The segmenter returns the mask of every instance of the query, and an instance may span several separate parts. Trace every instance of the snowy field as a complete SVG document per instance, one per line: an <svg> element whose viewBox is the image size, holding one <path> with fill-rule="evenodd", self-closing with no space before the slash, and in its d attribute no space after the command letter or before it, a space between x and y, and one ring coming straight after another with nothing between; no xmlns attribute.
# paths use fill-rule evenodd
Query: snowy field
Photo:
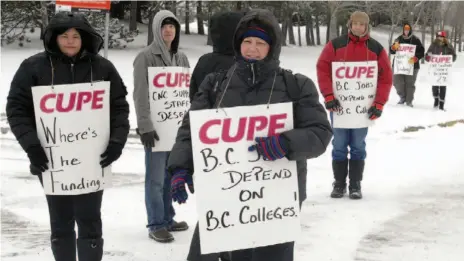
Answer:
<svg viewBox="0 0 464 261"><path fill-rule="evenodd" d="M459 261L464 255L464 166L462 150L464 146L464 123L448 128L436 127L437 123L464 118L464 89L462 83L464 79L464 55L460 54L453 70L453 84L447 88L446 112L432 110L431 86L426 82L427 65L423 65L416 85L415 109L396 105L398 99L395 90L391 92L390 101L376 125L370 129L367 142L368 154L363 184L364 200L354 201L347 199L331 199L329 195L332 188L331 147L319 158L309 161L307 190L308 198L304 203L302 211L301 236L296 245L295 261L315 260L320 261L403 261ZM188 204L181 206L175 205L178 220L186 220L192 227L186 232L177 232L173 244L159 244L147 238L144 198L144 153L137 139L130 139L121 158L113 166L115 179L114 188L105 191L102 210L105 244L105 261L125 261L160 260L185 261L196 220L195 195L191 196ZM7 261L53 260L49 244L49 227L48 212L44 195L38 179L28 173L28 159L9 131L1 134L1 244L1 259ZM41 42L35 39L27 48L8 46L1 49L1 66L0 111L2 115L1 127L6 127L4 109L10 82L20 63L26 58L42 50ZM142 34L127 50L109 50L109 58L116 66L128 88L128 99L131 106L131 128L135 128L136 123L132 97L132 61L146 40L146 28L142 28ZM315 64L322 47L291 47L283 47L281 58L283 67L306 75L316 81ZM181 35L181 48L194 66L201 55L210 51L204 36L192 35ZM371 35L388 48L388 34L374 31ZM406 126L435 126L416 132L401 132ZM320 34L325 40L325 29ZM423 44L428 48L429 42Z"/></svg>

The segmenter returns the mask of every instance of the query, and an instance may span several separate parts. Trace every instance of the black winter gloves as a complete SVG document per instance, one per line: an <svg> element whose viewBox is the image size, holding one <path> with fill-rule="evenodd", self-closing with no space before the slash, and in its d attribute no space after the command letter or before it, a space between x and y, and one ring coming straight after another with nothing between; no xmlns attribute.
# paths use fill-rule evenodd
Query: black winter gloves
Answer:
<svg viewBox="0 0 464 261"><path fill-rule="evenodd" d="M383 109L383 105L378 103L374 103L368 111L368 115L369 119L374 120L380 118L382 114Z"/></svg>
<svg viewBox="0 0 464 261"><path fill-rule="evenodd" d="M341 107L341 105L338 99L335 98L334 95L331 94L324 97L325 101L325 106L327 110L332 111L338 111Z"/></svg>
<svg viewBox="0 0 464 261"><path fill-rule="evenodd" d="M141 143L147 148L151 148L155 147L155 140L158 141L159 141L159 137L156 131L154 129L153 131L141 134L140 135L138 128L136 131L140 136Z"/></svg>
<svg viewBox="0 0 464 261"><path fill-rule="evenodd" d="M101 154L102 160L100 161L100 165L104 168L110 165L119 158L122 153L122 151L124 147L125 146L121 144L113 141L110 141L107 147L107 148L103 154Z"/></svg>
<svg viewBox="0 0 464 261"><path fill-rule="evenodd" d="M42 146L40 145L34 145L30 147L29 147L26 152L31 164L30 168L32 174L36 175L47 170L48 170L48 164L47 164L49 161L45 152Z"/></svg>

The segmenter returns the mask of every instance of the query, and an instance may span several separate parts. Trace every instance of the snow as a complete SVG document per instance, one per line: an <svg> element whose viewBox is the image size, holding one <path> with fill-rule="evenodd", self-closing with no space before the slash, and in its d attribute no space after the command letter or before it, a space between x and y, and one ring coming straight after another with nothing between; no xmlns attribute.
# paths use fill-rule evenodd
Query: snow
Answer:
<svg viewBox="0 0 464 261"><path fill-rule="evenodd" d="M416 86L415 108L396 105L398 99L394 87L383 115L369 131L367 142L368 157L363 182L364 199L357 201L346 199L332 199L328 196L332 188L331 145L322 157L308 161L308 198L304 203L302 211L301 238L296 242L295 261L311 260L328 261L367 260L377 261L398 260L461 260L463 255L464 217L464 165L460 149L464 147L464 123L446 128L436 127L437 123L464 118L463 90L460 85L464 71L464 56L460 54L453 70L453 84L448 87L446 112L431 110L432 101L431 87L426 80L427 65L422 65ZM144 157L142 148L136 139L130 138L121 158L113 166L115 179L114 187L105 191L102 210L105 245L105 260L111 261L134 260L166 260L185 261L196 220L195 195L191 195L187 205L175 205L178 220L185 220L192 226L188 231L175 233L176 240L170 244L160 244L148 239L144 201ZM11 133L7 131L1 135L1 217L2 221L1 258L6 261L40 260L53 260L49 244L49 225L48 212L42 188L36 178L28 173L28 160ZM42 50L41 43L37 38L25 47L7 46L1 49L1 107L4 111L10 81L22 60ZM142 33L127 50L109 50L109 59L114 63L128 88L131 109L130 122L134 129L136 123L132 97L132 60L146 41L146 28L142 28ZM306 47L289 46L282 49L281 66L307 75L316 81L315 65L322 47ZM211 47L206 46L206 36L193 35L181 35L181 48L187 55L193 68L201 54L211 51ZM375 31L371 34L384 45L388 47L388 33ZM417 132L401 132L407 126L432 126ZM6 127L5 117L2 113L1 127ZM325 40L325 28L320 34Z"/></svg>

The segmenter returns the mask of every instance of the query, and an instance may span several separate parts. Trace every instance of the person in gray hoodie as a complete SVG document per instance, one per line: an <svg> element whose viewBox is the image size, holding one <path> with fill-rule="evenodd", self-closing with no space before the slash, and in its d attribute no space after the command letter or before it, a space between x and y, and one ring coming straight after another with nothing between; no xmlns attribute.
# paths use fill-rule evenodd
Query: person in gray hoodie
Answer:
<svg viewBox="0 0 464 261"><path fill-rule="evenodd" d="M156 145L156 141L163 137L163 133L157 133L151 119L149 93L148 67L168 67L179 66L189 68L189 62L185 54L179 51L180 29L180 23L173 13L167 10L161 10L154 16L152 27L154 38L153 42L142 50L136 57L133 64L134 89L133 96L137 120L137 132L145 149L145 163L146 167L145 186L145 199L148 223L149 237L158 242L172 242L174 238L171 232L176 231L183 231L188 229L188 224L185 222L176 222L173 218L175 213L172 205L170 179L166 171L166 163L170 152L152 152L152 148Z"/></svg>

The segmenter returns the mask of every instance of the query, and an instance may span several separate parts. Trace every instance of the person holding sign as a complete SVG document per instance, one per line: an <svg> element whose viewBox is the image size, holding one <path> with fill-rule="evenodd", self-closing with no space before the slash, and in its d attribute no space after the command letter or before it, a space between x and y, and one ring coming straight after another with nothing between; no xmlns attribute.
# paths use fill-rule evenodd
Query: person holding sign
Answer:
<svg viewBox="0 0 464 261"><path fill-rule="evenodd" d="M149 75L148 71L150 67L181 67L190 68L189 62L185 54L179 51L180 31L180 23L173 13L167 10L161 10L155 15L152 26L154 38L153 42L142 50L136 57L133 63L134 92L133 95L138 126L137 132L145 149L145 163L146 167L145 180L145 200L148 223L147 227L150 238L158 242L170 242L174 240L173 235L169 232L176 231L183 231L188 229L187 223L183 222L177 222L173 219L175 214L171 199L170 190L170 179L166 172L166 164L169 152L165 151L151 151L158 141L167 135L167 133L158 133L155 129L150 106L151 100L150 96L152 83L154 79L149 79ZM174 129L169 132L177 132Z"/></svg>
<svg viewBox="0 0 464 261"><path fill-rule="evenodd" d="M419 38L414 35L410 24L406 23L403 26L403 33L396 38L390 49L391 54L396 55L393 61L394 79L394 85L400 98L399 104L403 104L406 102L407 106L413 107L412 102L414 98L415 88L415 84L420 67L419 60L424 57L424 48L422 43Z"/></svg>
<svg viewBox="0 0 464 261"><path fill-rule="evenodd" d="M82 14L63 12L59 12L50 21L44 32L44 42L45 51L34 55L23 61L13 78L7 100L6 111L11 129L19 143L29 157L31 173L37 175L45 190L52 185L56 194L46 191L51 228L51 248L56 261L76 261L76 247L79 260L92 261L102 261L103 251L101 209L104 180L97 178L106 173L106 168L119 158L125 145L129 131L129 106L126 100L126 87L113 64L98 54L103 45L103 38L99 35ZM53 125L45 130L46 140L42 128L47 121L48 115L54 116ZM82 183L64 184L67 178L72 180L76 176ZM44 146L48 139L56 141L56 145ZM77 241L75 230L76 222L78 227ZM80 169L87 173L72 172ZM72 160L64 156L77 156ZM90 177L96 180L83 180ZM76 194L65 194L70 191ZM62 169L57 171L57 165Z"/></svg>
<svg viewBox="0 0 464 261"><path fill-rule="evenodd" d="M366 154L366 139L369 123L382 115L383 108L387 102L392 85L392 72L390 63L387 53L381 44L369 36L369 16L363 12L357 11L352 14L348 23L349 31L348 35L343 35L330 41L324 48L317 62L317 72L320 91L325 99L325 106L329 110L334 128L332 159L332 165L334 180L331 198L342 198L346 192L346 179L349 174L349 198L354 199L362 199L361 184L363 176ZM348 161L348 146L351 158Z"/></svg>
<svg viewBox="0 0 464 261"><path fill-rule="evenodd" d="M426 61L431 63L431 67L435 69L434 75L433 81L435 82L432 87L432 92L434 99L434 108L439 108L439 110L444 110L444 106L446 94L446 85L450 76L449 68L452 66L452 62L455 62L457 57L455 50L446 37L446 31L440 31L436 33L436 38L427 50Z"/></svg>
<svg viewBox="0 0 464 261"><path fill-rule="evenodd" d="M244 15L244 12L237 12L228 11L216 13L210 18L210 32L213 44L213 52L205 54L200 57L193 71L190 83L190 100L191 102L198 91L200 85L208 74L216 72L218 73L226 71L235 63L235 59L233 45L233 40L235 29ZM203 261L204 257L201 256L199 237L199 228L197 222L193 236L194 238L191 243L188 255L188 260L195 261ZM228 253L224 252L217 255L212 254L210 256L212 260L216 261L218 260L217 256L219 255L221 261L229 261Z"/></svg>
<svg viewBox="0 0 464 261"><path fill-rule="evenodd" d="M168 161L168 169L172 176L171 182L174 201L183 204L188 200L186 185L193 194L194 188L192 174L202 172L202 166L194 166L194 153L198 153L192 145L193 139L197 140L198 133L190 129L196 123L191 121L193 113L220 111L224 109L237 110L242 107L247 112L256 111L258 107L265 111L283 103L294 102L289 107L293 112L293 129L258 137L254 136L252 132L265 128L264 118L259 116L260 123L255 122L255 127L250 126L246 140L234 136L235 143L231 140L231 145L249 141L252 147L241 146L242 150L233 153L243 155L259 155L260 161L264 158L272 162L296 161L296 169L298 184L298 192L292 192L291 202L297 195L300 205L306 198L307 160L323 155L333 134L324 107L320 104L317 89L312 80L302 74L293 74L280 68L279 59L281 48L282 34L278 21L269 10L250 10L241 20L235 31L233 43L236 61L224 78L217 78L218 74L212 73L205 78L192 102L190 111L184 118ZM281 243L252 248L257 242L238 248L232 245L233 238L220 238L231 242L224 242L223 247L232 250L231 255L233 261L247 260L251 258L256 261L293 261L293 242ZM228 124L218 128L222 130L233 127L233 133L245 124L237 124L240 116L233 119L234 125ZM203 244L208 235L205 227L200 226L202 249L207 246ZM268 235L259 235L263 237L273 237L276 231L265 230ZM204 135L221 136L218 131L209 131ZM235 168L241 166L248 167L247 161L234 164ZM251 230L250 226L239 225L233 228ZM211 140L200 134L208 142L214 143L222 138ZM219 184L211 183L211 187L218 191ZM267 194L278 195L281 191L274 190ZM224 175L218 171L213 172L209 175ZM231 138L223 133L222 140ZM279 233L276 237L287 237ZM280 129L283 123L278 123ZM295 225L299 230L299 223ZM196 160L195 165L201 162Z"/></svg>

